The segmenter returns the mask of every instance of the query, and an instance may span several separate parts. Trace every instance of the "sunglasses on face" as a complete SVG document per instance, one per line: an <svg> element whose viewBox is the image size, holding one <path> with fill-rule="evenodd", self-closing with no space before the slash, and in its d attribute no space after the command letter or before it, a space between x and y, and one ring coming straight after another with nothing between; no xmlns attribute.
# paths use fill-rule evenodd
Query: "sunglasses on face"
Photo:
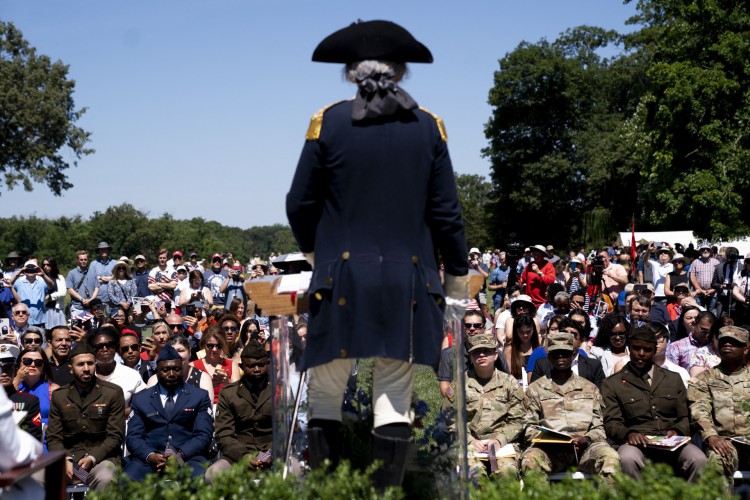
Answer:
<svg viewBox="0 0 750 500"><path fill-rule="evenodd" d="M184 329L184 325L182 324L168 324L169 328L173 330L176 329Z"/></svg>
<svg viewBox="0 0 750 500"><path fill-rule="evenodd" d="M106 348L110 350L112 350L117 346L116 342L112 341L108 341L108 342L99 343L93 345L93 348L98 351L103 349Z"/></svg>
<svg viewBox="0 0 750 500"><path fill-rule="evenodd" d="M122 346L121 349L122 353L126 353L130 351L137 352L141 351L140 350L140 345L138 344L133 344L126 346Z"/></svg>
<svg viewBox="0 0 750 500"><path fill-rule="evenodd" d="M29 315L29 313L30 312L21 310L22 311L13 311L13 315L21 316L24 315Z"/></svg>
<svg viewBox="0 0 750 500"><path fill-rule="evenodd" d="M268 361L263 361L259 362L245 362L244 365L246 368L251 369L258 367L258 368L262 368L268 365Z"/></svg>
<svg viewBox="0 0 750 500"><path fill-rule="evenodd" d="M466 329L472 329L470 328L478 329L483 327L484 326L483 323L464 323L465 330Z"/></svg>
<svg viewBox="0 0 750 500"><path fill-rule="evenodd" d="M207 349L219 349L222 347L221 344L213 343L207 343L206 346Z"/></svg>
<svg viewBox="0 0 750 500"><path fill-rule="evenodd" d="M43 366L44 362L42 359L23 358L21 363L25 366L29 367L33 365L34 366L38 368Z"/></svg>
<svg viewBox="0 0 750 500"><path fill-rule="evenodd" d="M42 342L41 338L25 338L23 341L23 343L27 345L34 344L41 344Z"/></svg>
<svg viewBox="0 0 750 500"><path fill-rule="evenodd" d="M225 332L230 333L230 332L234 333L238 331L238 328L233 326L227 326L223 327L223 329Z"/></svg>

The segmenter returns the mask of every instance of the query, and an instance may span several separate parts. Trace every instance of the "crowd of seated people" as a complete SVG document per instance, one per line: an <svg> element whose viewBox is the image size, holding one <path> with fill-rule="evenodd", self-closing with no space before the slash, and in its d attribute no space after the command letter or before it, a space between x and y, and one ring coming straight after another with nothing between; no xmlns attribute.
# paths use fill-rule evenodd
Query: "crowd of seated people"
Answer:
<svg viewBox="0 0 750 500"><path fill-rule="evenodd" d="M511 264L499 250L486 261L490 295L503 290L497 301L478 295L470 304L463 321L468 372L465 389L471 470L521 476L534 469L550 474L575 466L609 481L620 470L638 478L646 460L668 462L687 480L695 480L707 463L714 462L730 477L736 469L748 468L748 445L736 439L747 434L748 413L738 403L750 397L745 295L750 257L743 268L733 248L721 255L702 244L691 261L689 249L676 256L673 247L648 245L635 263L625 262L623 249L606 248L585 257L580 251L560 258L538 244L514 273L505 272ZM273 337L255 304L234 281L261 277L271 269L257 260L246 267L217 253L204 265L183 262L181 251L158 250L158 264L148 271L144 257L111 259L109 245L102 241L96 248L97 258L89 265L87 250L78 251L76 267L64 279L54 258L7 259L4 281L13 292L0 308L7 327L0 341L3 386L14 410L27 412L18 424L47 450L64 450L68 456L67 480L101 490L109 484L118 465L134 480L163 470L170 457L210 482L244 456L255 470L269 468L272 436L270 369ZM442 394L453 403L453 336L445 336L438 377ZM670 452L654 444L662 438L701 436ZM293 317L292 330L304 340L305 316ZM602 280L595 286L591 271L598 256ZM557 433L562 442L544 441L541 431ZM489 447L503 453L490 468ZM296 357L304 342L291 349Z"/></svg>

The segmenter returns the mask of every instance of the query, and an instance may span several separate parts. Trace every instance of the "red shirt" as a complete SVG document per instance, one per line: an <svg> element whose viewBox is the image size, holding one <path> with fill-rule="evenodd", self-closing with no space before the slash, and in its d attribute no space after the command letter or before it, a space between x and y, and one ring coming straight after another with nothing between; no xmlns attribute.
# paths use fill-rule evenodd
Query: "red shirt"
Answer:
<svg viewBox="0 0 750 500"><path fill-rule="evenodd" d="M546 302L546 293L548 285L555 281L556 275L554 266L549 262L545 260L544 265L540 266L541 276L538 273L531 271L531 266L535 261L529 262L521 276L521 282L525 283L525 294L529 296L534 304L537 308L541 305Z"/></svg>

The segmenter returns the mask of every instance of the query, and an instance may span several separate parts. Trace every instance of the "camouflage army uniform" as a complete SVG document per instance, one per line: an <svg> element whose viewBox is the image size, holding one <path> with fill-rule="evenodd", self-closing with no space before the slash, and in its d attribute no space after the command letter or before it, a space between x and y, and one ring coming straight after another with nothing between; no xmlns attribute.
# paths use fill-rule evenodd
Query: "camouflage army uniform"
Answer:
<svg viewBox="0 0 750 500"><path fill-rule="evenodd" d="M490 381L483 385L477 380L472 370L468 372L466 382L466 407L468 435L469 469L474 474L489 472L489 462L472 457L473 442L477 440L497 440L501 447L512 442L517 455L520 450L516 442L522 435L525 410L523 404L523 390L516 379L496 369ZM513 457L497 458L498 469L495 473L517 475L517 459Z"/></svg>
<svg viewBox="0 0 750 500"><path fill-rule="evenodd" d="M590 439L590 444L579 458L578 467L581 471L596 474L609 482L612 475L620 471L620 460L617 452L607 444L603 424L601 406L601 395L595 385L575 374L562 385L556 384L549 375L532 382L527 389L524 400L526 411L526 439L529 443L538 431L536 426L540 425L559 432L583 435ZM573 446L568 444L534 444L523 453L521 461L521 474L531 470L540 470L548 474L565 471L569 466L576 465L576 453Z"/></svg>
<svg viewBox="0 0 750 500"><path fill-rule="evenodd" d="M728 374L717 366L700 374L695 380L691 380L687 393L690 406L691 419L700 432L704 444L712 435L728 439L733 437L750 436L750 413L741 407L742 402L750 401L750 367L746 366L739 372ZM746 468L750 463L750 446L737 443L733 441L732 444L735 448L730 457L724 458L706 447L709 463L722 466L726 476L731 477L741 464Z"/></svg>

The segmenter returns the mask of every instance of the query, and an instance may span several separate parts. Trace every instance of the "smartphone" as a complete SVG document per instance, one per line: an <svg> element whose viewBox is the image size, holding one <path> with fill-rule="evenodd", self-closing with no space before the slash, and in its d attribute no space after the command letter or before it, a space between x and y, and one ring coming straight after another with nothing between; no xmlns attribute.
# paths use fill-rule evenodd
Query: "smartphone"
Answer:
<svg viewBox="0 0 750 500"><path fill-rule="evenodd" d="M142 328L141 333L142 340L145 339L149 338L153 338L153 326L146 326Z"/></svg>
<svg viewBox="0 0 750 500"><path fill-rule="evenodd" d="M182 309L182 316L188 316L195 317L196 313L196 306L193 304L186 304Z"/></svg>

